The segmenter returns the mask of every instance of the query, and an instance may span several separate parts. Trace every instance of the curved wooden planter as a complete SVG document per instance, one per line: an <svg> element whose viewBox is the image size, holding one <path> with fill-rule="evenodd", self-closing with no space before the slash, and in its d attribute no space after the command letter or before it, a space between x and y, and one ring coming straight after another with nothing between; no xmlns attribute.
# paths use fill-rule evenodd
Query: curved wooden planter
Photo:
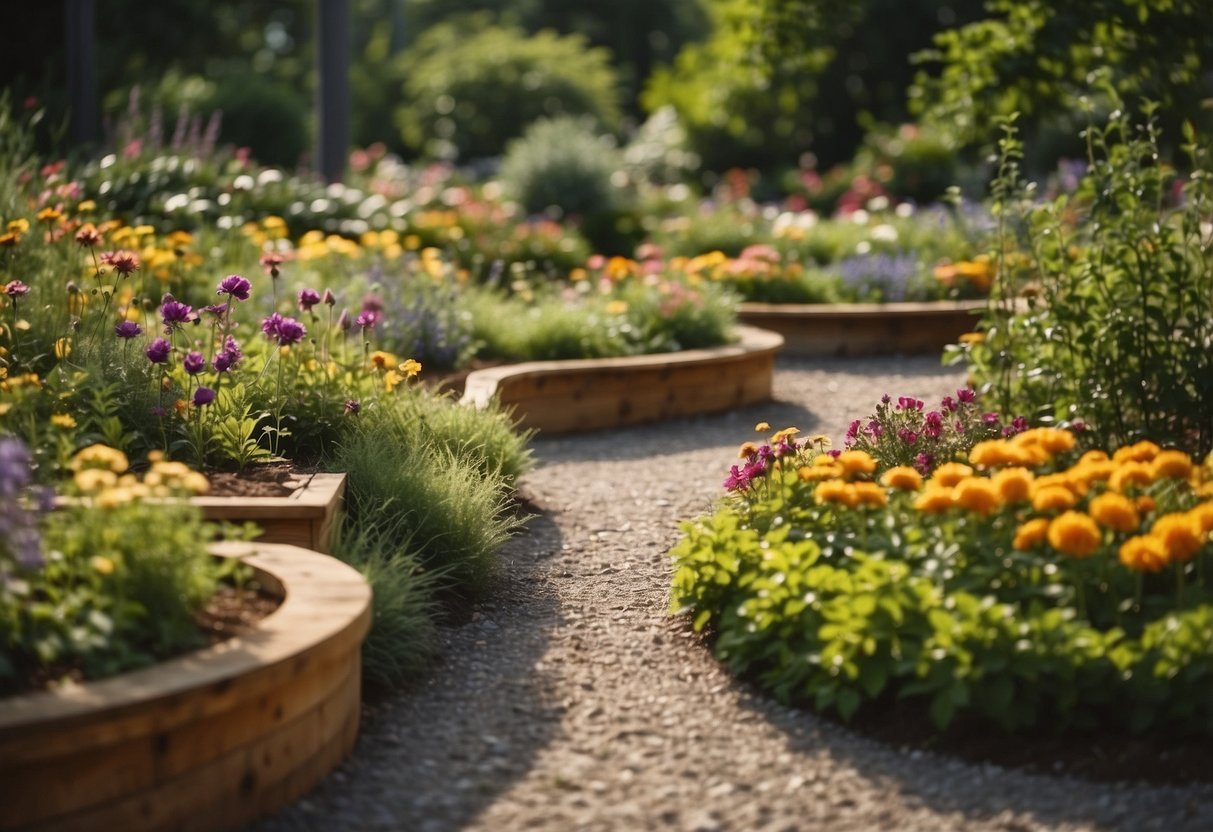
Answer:
<svg viewBox="0 0 1213 832"><path fill-rule="evenodd" d="M739 321L777 332L785 338L784 351L788 354L806 356L853 356L903 353L910 354L938 352L949 344L955 343L960 335L973 330L987 304L983 299L977 301L868 304L772 304L744 303L739 306Z"/></svg>
<svg viewBox="0 0 1213 832"><path fill-rule="evenodd" d="M287 497L231 497L202 495L191 499L192 503L201 507L205 518L214 521L228 521L236 523L253 522L262 530L259 541L292 545L324 553L329 551L335 519L343 505L346 482L345 473L318 473L309 477L307 481Z"/></svg>
<svg viewBox="0 0 1213 832"><path fill-rule="evenodd" d="M520 427L550 433L567 433L629 425L682 416L721 411L771 399L775 353L784 341L778 334L751 327L737 327L738 342L724 346L680 352L618 358L530 362L475 371L468 376L462 402L482 407L494 398L511 410Z"/></svg>
<svg viewBox="0 0 1213 832"><path fill-rule="evenodd" d="M361 643L370 625L370 588L356 571L332 558L286 545L229 543L215 545L216 553L242 557L256 569L263 584L281 591L284 603L246 635L128 674L59 690L0 699L0 830L229 830L302 796L353 749L360 715Z"/></svg>

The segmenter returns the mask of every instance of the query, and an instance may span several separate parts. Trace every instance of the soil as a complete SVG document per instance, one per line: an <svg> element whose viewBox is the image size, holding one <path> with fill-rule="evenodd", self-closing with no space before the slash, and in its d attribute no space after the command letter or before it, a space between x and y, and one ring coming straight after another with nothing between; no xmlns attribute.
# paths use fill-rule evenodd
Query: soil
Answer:
<svg viewBox="0 0 1213 832"><path fill-rule="evenodd" d="M306 484L317 471L315 467L302 466L290 461L278 461L251 465L241 471L215 471L206 473L210 486L207 496L274 497L290 496L294 491Z"/></svg>

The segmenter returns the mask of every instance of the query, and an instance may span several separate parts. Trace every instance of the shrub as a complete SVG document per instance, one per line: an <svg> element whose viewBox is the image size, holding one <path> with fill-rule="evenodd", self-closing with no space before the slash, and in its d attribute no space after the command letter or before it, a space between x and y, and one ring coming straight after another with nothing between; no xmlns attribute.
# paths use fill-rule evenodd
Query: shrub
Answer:
<svg viewBox="0 0 1213 832"><path fill-rule="evenodd" d="M489 25L484 15L436 25L422 34L404 55L405 103L396 113L405 143L416 150L438 158L477 159L501 155L508 141L521 135L528 124L540 118L564 115L588 115L609 131L619 126L616 81L605 50L587 47L583 37L543 31L529 37L520 28Z"/></svg>
<svg viewBox="0 0 1213 832"><path fill-rule="evenodd" d="M1022 149L1011 130L1003 143L1003 157L994 192L999 216L999 272L983 327L988 339L967 345L962 353L1002 410L1019 412L1035 420L1061 422L1083 416L1102 445L1121 445L1145 437L1205 453L1213 449L1213 267L1207 222L1213 208L1213 181L1207 146L1188 133L1191 173L1184 182L1159 159L1156 133L1150 124L1134 130L1121 113L1102 126L1087 130L1090 158L1076 191L1041 204L1030 199L1033 190L1019 179L1018 160Z"/></svg>
<svg viewBox="0 0 1213 832"><path fill-rule="evenodd" d="M264 165L296 167L309 147L307 127L310 103L292 87L283 82L272 82L255 73L242 73L221 78L205 103L205 108L220 113L220 138L225 143L249 148L253 157Z"/></svg>
<svg viewBox="0 0 1213 832"><path fill-rule="evenodd" d="M974 446L966 462L941 465L929 479L904 466L877 473L877 461L861 450L826 456L781 430L767 444L743 446L745 470L735 469L725 484L734 494L715 514L684 525L684 536L674 549L672 611L689 613L696 629L713 628L716 654L735 671L752 677L783 701L806 704L850 718L860 709L903 698L922 704L940 729L964 715L1009 730L1109 730L1213 733L1213 709L1204 687L1213 672L1213 598L1207 577L1213 556L1213 468L1196 466L1186 454L1142 441L1113 453L1080 452L1068 431L1042 427Z"/></svg>
<svg viewBox="0 0 1213 832"><path fill-rule="evenodd" d="M609 213L620 204L621 194L611 179L621 167L621 160L612 140L599 135L585 121L572 117L537 120L528 127L523 136L509 143L499 175L507 193L533 215L556 207L561 215L582 216L601 212Z"/></svg>

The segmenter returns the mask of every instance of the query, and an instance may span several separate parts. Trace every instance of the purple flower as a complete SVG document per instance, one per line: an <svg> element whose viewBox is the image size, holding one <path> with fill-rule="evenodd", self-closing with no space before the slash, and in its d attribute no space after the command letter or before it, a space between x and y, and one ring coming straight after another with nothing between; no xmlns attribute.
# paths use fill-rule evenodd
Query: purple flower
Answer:
<svg viewBox="0 0 1213 832"><path fill-rule="evenodd" d="M380 316L378 312L371 310L364 310L358 314L353 323L364 330L372 328L377 324Z"/></svg>
<svg viewBox="0 0 1213 832"><path fill-rule="evenodd" d="M738 491L743 490L748 486L749 482L748 478L745 473L737 465L733 465L730 470L729 476L723 481L723 487L729 491Z"/></svg>
<svg viewBox="0 0 1213 832"><path fill-rule="evenodd" d="M214 358L213 366L217 373L224 373L238 366L243 357L239 344L230 334L226 339L223 347Z"/></svg>
<svg viewBox="0 0 1213 832"><path fill-rule="evenodd" d="M968 388L966 388L957 390L957 397L960 402L970 403L976 400L976 392Z"/></svg>
<svg viewBox="0 0 1213 832"><path fill-rule="evenodd" d="M982 419L985 424L993 426L998 425L1000 418L999 414L995 412L987 412L983 414Z"/></svg>
<svg viewBox="0 0 1213 832"><path fill-rule="evenodd" d="M941 405L944 410L948 412L954 412L958 407L956 400L950 396L946 396L941 400Z"/></svg>
<svg viewBox="0 0 1213 832"><path fill-rule="evenodd" d="M907 445L914 445L918 440L918 434L909 428L902 428L897 433L898 438Z"/></svg>
<svg viewBox="0 0 1213 832"><path fill-rule="evenodd" d="M160 309L160 314L166 329L171 331L182 324L196 320L198 316L189 305L176 301L171 294L167 294L163 297Z"/></svg>
<svg viewBox="0 0 1213 832"><path fill-rule="evenodd" d="M155 364L162 364L167 361L172 348L170 343L163 338L156 338L149 344L145 350L145 354L150 361Z"/></svg>
<svg viewBox="0 0 1213 832"><path fill-rule="evenodd" d="M852 445L858 437L861 425L861 420L857 419L850 423L845 435L845 444L848 446Z"/></svg>
<svg viewBox="0 0 1213 832"><path fill-rule="evenodd" d="M933 456L925 453L919 453L914 460L913 466L918 472L924 476L929 475L932 469L933 461Z"/></svg>
<svg viewBox="0 0 1213 832"><path fill-rule="evenodd" d="M142 327L137 323L132 321L122 321L114 326L115 335L123 339L130 339L140 335L143 331Z"/></svg>
<svg viewBox="0 0 1213 832"><path fill-rule="evenodd" d="M182 363L184 370L190 375L196 375L201 372L206 368L206 359L200 352L192 351L187 354Z"/></svg>
<svg viewBox="0 0 1213 832"><path fill-rule="evenodd" d="M207 405L213 402L216 396L215 390L205 386L200 386L195 391L193 397L193 404L200 407Z"/></svg>
<svg viewBox="0 0 1213 832"><path fill-rule="evenodd" d="M885 393L881 399L881 403L885 404L889 404L891 400L890 394Z"/></svg>
<svg viewBox="0 0 1213 832"><path fill-rule="evenodd" d="M16 297L24 295L30 291L30 287L19 280L12 280L5 284L3 288L4 293L11 297Z"/></svg>
<svg viewBox="0 0 1213 832"><path fill-rule="evenodd" d="M217 318L222 318L227 312L229 307L229 303L220 303L209 305L203 308L202 312L212 315Z"/></svg>
<svg viewBox="0 0 1213 832"><path fill-rule="evenodd" d="M308 312L321 301L321 296L315 289L305 288L298 291L297 298L298 305L301 311Z"/></svg>
<svg viewBox="0 0 1213 832"><path fill-rule="evenodd" d="M302 340L306 335L306 328L295 319L283 316L277 313L273 313L263 319L261 327L264 334L273 339L281 346L293 344Z"/></svg>
<svg viewBox="0 0 1213 832"><path fill-rule="evenodd" d="M353 415L358 413L361 407L358 401L350 399L345 402L344 407L344 411L346 414Z"/></svg>
<svg viewBox="0 0 1213 832"><path fill-rule="evenodd" d="M250 281L240 275L234 274L226 277L220 281L216 294L226 294L236 300L245 301L250 298L251 285Z"/></svg>
<svg viewBox="0 0 1213 832"><path fill-rule="evenodd" d="M903 396L898 398L897 410L916 410L921 411L924 405L924 402L911 397L905 397Z"/></svg>
<svg viewBox="0 0 1213 832"><path fill-rule="evenodd" d="M871 419L867 427L867 432L873 437L879 439L884 433L884 427L875 419Z"/></svg>
<svg viewBox="0 0 1213 832"><path fill-rule="evenodd" d="M1083 420L1077 419L1071 423L1070 427L1073 432L1078 433L1084 432L1087 428L1086 424Z"/></svg>
<svg viewBox="0 0 1213 832"><path fill-rule="evenodd" d="M1022 416L1018 416L1013 419L1009 427L1012 435L1024 432L1029 428L1028 420Z"/></svg>
<svg viewBox="0 0 1213 832"><path fill-rule="evenodd" d="M275 312L264 318L261 323L261 329L266 336L272 338L276 337L278 327L283 319L283 316Z"/></svg>
<svg viewBox="0 0 1213 832"><path fill-rule="evenodd" d="M383 309L383 304L382 299L377 296L372 294L368 294L363 297L360 311L367 312L381 313Z"/></svg>
<svg viewBox="0 0 1213 832"><path fill-rule="evenodd" d="M335 305L336 299L331 290L326 288L322 297L322 302L331 307Z"/></svg>
<svg viewBox="0 0 1213 832"><path fill-rule="evenodd" d="M827 456L831 457L833 459L838 459L841 455L842 451L838 449L832 449L825 452Z"/></svg>

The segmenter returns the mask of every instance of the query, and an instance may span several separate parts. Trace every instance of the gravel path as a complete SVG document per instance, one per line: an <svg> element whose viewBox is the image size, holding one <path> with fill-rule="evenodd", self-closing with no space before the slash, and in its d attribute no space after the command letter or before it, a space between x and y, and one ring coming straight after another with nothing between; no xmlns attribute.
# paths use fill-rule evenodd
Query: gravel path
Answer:
<svg viewBox="0 0 1213 832"><path fill-rule="evenodd" d="M840 436L848 420L871 411L881 393L918 396L931 404L963 381L931 359L908 359L779 360L774 402L723 415L535 442L539 466L523 485L543 512L505 550L506 569L497 591L465 625L448 632L444 662L418 688L367 708L357 752L307 798L254 828L261 830L688 830L1003 830L1213 830L1213 787L1171 788L1101 784L1037 776L886 747L808 713L781 707L732 680L684 625L667 617L670 548L678 537L677 521L709 510L738 443L751 438L755 421Z"/></svg>

